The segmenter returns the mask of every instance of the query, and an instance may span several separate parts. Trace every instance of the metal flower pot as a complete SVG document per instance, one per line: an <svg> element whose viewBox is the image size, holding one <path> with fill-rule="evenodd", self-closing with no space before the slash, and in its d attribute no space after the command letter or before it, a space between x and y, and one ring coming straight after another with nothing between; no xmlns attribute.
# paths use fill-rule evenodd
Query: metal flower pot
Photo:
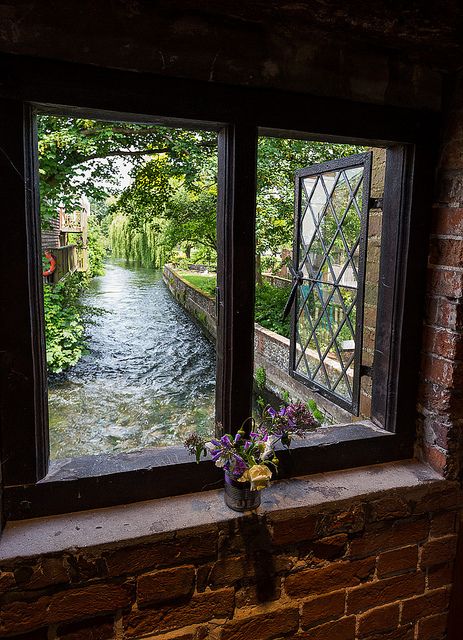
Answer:
<svg viewBox="0 0 463 640"><path fill-rule="evenodd" d="M249 482L239 482L235 480L225 471L225 482L224 499L227 506L233 510L241 512L255 509L260 505L261 499L261 492L256 490L251 490L251 486Z"/></svg>

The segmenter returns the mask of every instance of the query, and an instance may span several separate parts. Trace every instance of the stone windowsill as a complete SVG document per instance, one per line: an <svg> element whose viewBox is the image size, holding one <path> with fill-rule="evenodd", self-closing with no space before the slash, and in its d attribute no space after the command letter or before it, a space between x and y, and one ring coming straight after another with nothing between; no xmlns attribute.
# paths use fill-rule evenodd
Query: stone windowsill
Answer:
<svg viewBox="0 0 463 640"><path fill-rule="evenodd" d="M85 549L132 545L189 533L205 531L222 523L238 519L244 516L228 509L223 502L223 490L216 490L101 509L12 522L7 524L0 542L0 561L50 554L58 554L70 549ZM359 500L387 494L413 493L417 498L435 489L442 491L446 484L450 488L456 487L456 483L444 480L429 467L414 460L402 461L301 477L274 482L262 495L262 504L256 513L273 521L289 518L293 512L300 515L310 512L331 511L344 501Z"/></svg>

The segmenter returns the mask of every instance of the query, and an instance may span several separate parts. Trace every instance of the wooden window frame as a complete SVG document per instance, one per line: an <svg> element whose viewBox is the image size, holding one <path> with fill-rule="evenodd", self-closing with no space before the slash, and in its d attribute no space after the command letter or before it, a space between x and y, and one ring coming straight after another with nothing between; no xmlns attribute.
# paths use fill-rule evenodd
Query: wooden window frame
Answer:
<svg viewBox="0 0 463 640"><path fill-rule="evenodd" d="M372 422L329 428L309 441L281 455L281 475L285 477L411 457L413 450L416 387L418 380L421 323L426 266L426 245L439 118L431 112L365 104L276 90L232 86L21 57L1 55L0 71L4 80L0 89L0 175L5 188L3 205L5 230L2 257L8 261L14 256L14 269L4 265L3 273L9 273L9 282L2 292L4 308L0 353L2 394L0 406L3 486L3 512L8 520L74 511L202 490L218 485L222 475L209 460L196 465L182 448L79 459L49 467L41 283L40 279L37 162L33 152L33 113L37 105L58 113L65 108L73 113L143 121L213 127L219 132L219 180L218 237L223 257L218 276L219 302L217 378L217 415L225 431L235 431L251 410L254 333L253 308L254 286L256 148L258 134L388 146L383 236L389 239L382 249L379 302L381 321L376 339L375 379L385 381L373 399Z"/></svg>

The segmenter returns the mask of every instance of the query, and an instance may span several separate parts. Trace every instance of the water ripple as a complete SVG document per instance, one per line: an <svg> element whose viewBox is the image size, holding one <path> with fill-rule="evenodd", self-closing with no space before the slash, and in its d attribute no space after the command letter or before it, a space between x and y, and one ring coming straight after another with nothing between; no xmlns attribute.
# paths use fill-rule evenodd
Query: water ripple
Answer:
<svg viewBox="0 0 463 640"><path fill-rule="evenodd" d="M85 304L102 308L107 311L89 327L90 351L77 365L65 373L50 379L49 389L50 443L52 458L131 451L146 447L180 444L187 432L196 429L207 434L213 430L215 374L215 350L191 319L173 299L162 281L161 272L127 265L112 259L106 266L105 275L94 279L84 299Z"/></svg>

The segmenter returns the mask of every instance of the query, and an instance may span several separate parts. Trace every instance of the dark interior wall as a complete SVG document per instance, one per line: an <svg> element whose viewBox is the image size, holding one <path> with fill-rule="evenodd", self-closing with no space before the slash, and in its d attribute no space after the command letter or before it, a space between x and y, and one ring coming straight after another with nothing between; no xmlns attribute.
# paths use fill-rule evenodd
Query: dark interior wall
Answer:
<svg viewBox="0 0 463 640"><path fill-rule="evenodd" d="M398 104L438 109L440 104L442 70L453 66L459 55L458 26L460 17L451 3L441 2L437 11L427 7L428 3L407 3L407 7L394 8L387 2L360 3L349 0L340 4L324 1L315 3L259 1L237 3L229 1L199 2L172 0L110 0L106 2L9 0L0 4L0 51L39 56L111 67L148 71L173 76L236 84L272 87L347 98L368 102Z"/></svg>

